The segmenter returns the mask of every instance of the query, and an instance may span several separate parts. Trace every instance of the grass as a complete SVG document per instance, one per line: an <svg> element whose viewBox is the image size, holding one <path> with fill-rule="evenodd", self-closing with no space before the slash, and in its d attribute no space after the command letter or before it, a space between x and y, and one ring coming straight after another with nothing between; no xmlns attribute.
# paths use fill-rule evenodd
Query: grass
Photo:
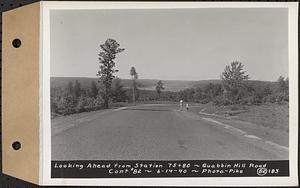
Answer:
<svg viewBox="0 0 300 188"><path fill-rule="evenodd" d="M289 107L287 103L283 103L285 104L266 104L258 106L250 106L248 112L246 113L242 113L235 117L237 119L247 121L267 127L283 130L286 132L289 132Z"/></svg>
<svg viewBox="0 0 300 188"><path fill-rule="evenodd" d="M249 135L254 135L269 141L271 141L280 145L288 147L289 145L289 107L288 103L274 104L251 105L251 106L244 105L226 106L215 106L210 103L206 104L191 104L189 111L203 117L209 117L221 122L242 130L246 132Z"/></svg>
<svg viewBox="0 0 300 188"><path fill-rule="evenodd" d="M288 133L289 129L289 110L288 103L275 104L271 103L270 104L254 105L249 106L245 105L241 105L219 106L215 106L210 103L206 104L195 104L191 105L190 111L194 113L212 114L217 117L223 117L227 119L233 119L250 122L259 125L270 128L282 130Z"/></svg>

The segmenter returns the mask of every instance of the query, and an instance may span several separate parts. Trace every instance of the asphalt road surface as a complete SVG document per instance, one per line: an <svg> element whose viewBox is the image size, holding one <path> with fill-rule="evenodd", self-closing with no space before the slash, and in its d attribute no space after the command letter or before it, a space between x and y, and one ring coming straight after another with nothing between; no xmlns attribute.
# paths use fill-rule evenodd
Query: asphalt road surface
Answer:
<svg viewBox="0 0 300 188"><path fill-rule="evenodd" d="M219 159L230 160L240 159L251 160L288 159L288 152L259 140L251 138L247 138L240 134L231 131L211 122L206 121L200 118L195 118L185 111L178 111L178 107L174 105L143 105L139 106L90 113L86 113L83 119L67 126L63 129L56 131L57 127L52 127L52 160L104 160L106 159L117 160L201 160L209 159L215 160Z"/></svg>

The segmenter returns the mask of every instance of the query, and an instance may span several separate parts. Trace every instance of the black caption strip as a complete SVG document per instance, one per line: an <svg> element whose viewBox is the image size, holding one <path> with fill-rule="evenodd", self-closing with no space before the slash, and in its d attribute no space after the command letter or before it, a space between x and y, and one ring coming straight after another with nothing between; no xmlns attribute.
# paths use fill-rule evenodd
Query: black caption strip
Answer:
<svg viewBox="0 0 300 188"><path fill-rule="evenodd" d="M134 160L130 161L79 161L51 161L51 178L129 178L162 177L244 177L289 176L289 160L271 161L234 160L208 160L190 161L186 160L176 161L138 161Z"/></svg>

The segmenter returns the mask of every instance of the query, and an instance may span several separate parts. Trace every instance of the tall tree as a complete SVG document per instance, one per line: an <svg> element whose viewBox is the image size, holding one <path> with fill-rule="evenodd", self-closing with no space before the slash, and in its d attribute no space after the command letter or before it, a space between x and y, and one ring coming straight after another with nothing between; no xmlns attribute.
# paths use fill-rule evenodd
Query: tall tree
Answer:
<svg viewBox="0 0 300 188"><path fill-rule="evenodd" d="M134 100L136 100L135 93L137 89L137 87L136 80L138 79L138 75L136 71L135 67L131 67L130 72L130 74L132 78L132 90L133 94L132 98L133 96L133 101L134 105L136 105L136 101Z"/></svg>
<svg viewBox="0 0 300 188"><path fill-rule="evenodd" d="M162 90L166 89L163 87L163 83L160 79L157 83L156 88L156 90L158 94L159 98L160 98L160 97Z"/></svg>
<svg viewBox="0 0 300 188"><path fill-rule="evenodd" d="M100 69L97 74L98 77L99 75L99 82L103 84L104 91L103 92L104 106L105 108L109 108L109 101L111 98L111 89L112 81L115 77L115 73L119 71L115 68L115 64L114 59L116 58L116 54L120 53L120 52L124 51L124 48L120 48L120 45L116 40L112 39L107 39L104 44L100 45L101 50L100 48L99 59Z"/></svg>
<svg viewBox="0 0 300 188"><path fill-rule="evenodd" d="M244 66L241 62L237 61L233 61L231 64L226 66L221 76L222 82L224 89L225 96L234 103L236 103L240 98L241 97L240 94L244 88L245 84L245 82L244 81L249 79L249 74L248 76L244 70L243 71Z"/></svg>

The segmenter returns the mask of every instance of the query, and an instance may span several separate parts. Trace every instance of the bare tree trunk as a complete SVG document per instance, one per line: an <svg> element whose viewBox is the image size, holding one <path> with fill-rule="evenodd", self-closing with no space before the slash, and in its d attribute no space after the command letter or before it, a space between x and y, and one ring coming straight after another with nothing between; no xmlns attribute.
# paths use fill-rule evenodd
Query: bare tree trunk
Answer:
<svg viewBox="0 0 300 188"><path fill-rule="evenodd" d="M133 79L133 88L132 86L133 94L133 104L136 105L135 98L135 81Z"/></svg>
<svg viewBox="0 0 300 188"><path fill-rule="evenodd" d="M108 93L108 89L105 85L105 90L104 103L104 108L107 109L109 108L109 100Z"/></svg>

